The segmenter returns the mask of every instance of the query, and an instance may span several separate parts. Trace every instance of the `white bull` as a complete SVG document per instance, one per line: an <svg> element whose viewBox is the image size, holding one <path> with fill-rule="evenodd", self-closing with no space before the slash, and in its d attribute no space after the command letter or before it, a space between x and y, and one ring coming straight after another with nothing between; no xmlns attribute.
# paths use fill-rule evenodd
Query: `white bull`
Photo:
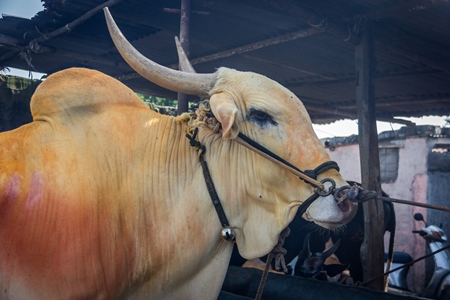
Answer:
<svg viewBox="0 0 450 300"><path fill-rule="evenodd" d="M174 118L157 114L148 109L132 91L116 80L97 71L73 68L53 74L38 87L31 101L33 122L0 135L0 299L215 299L219 293L233 245L220 237L221 226L207 190L198 158L185 136L189 124L186 115ZM238 132L242 132L301 169L313 169L329 158L313 131L307 112L297 97L279 84L261 75L220 68L215 74L190 74L165 68L139 56L118 33L109 17L109 26L119 51L135 70L159 85L176 91L210 97L211 110L221 124L222 131L217 132L206 126L199 126L198 140L208 149L204 156L242 256L251 259L268 254L277 242L279 234L292 221L299 205L313 193L313 188L287 170L234 142ZM349 221L356 211L354 206L344 203L338 206L331 195L317 199L306 213L308 219L328 228L334 228ZM326 177L334 179L339 187L346 184L337 171L332 169L319 175L319 180Z"/></svg>

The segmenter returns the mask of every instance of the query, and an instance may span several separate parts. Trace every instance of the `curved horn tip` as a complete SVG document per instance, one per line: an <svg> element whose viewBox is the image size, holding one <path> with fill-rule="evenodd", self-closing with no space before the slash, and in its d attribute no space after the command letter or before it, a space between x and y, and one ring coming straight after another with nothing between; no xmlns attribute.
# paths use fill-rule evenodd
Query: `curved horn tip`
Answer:
<svg viewBox="0 0 450 300"><path fill-rule="evenodd" d="M339 246L340 242L340 240L339 238L336 242L332 247L325 251L323 253L324 258L328 258L330 256L336 251Z"/></svg>
<svg viewBox="0 0 450 300"><path fill-rule="evenodd" d="M106 22L112 39L118 51L131 68L148 80L164 88L177 92L205 97L209 96L209 89L213 86L217 79L215 73L209 74L195 74L174 70L164 66L160 65L145 57L136 49L131 44L124 36L118 27L108 9L105 6L104 10Z"/></svg>
<svg viewBox="0 0 450 300"><path fill-rule="evenodd" d="M178 37L176 35L175 37L175 43L176 45L179 62L180 67L181 71L187 72L190 73L197 73L196 71L190 62L184 50Z"/></svg>
<svg viewBox="0 0 450 300"><path fill-rule="evenodd" d="M108 21L108 17L110 20L112 17L108 7L104 7L103 10L106 18Z"/></svg>

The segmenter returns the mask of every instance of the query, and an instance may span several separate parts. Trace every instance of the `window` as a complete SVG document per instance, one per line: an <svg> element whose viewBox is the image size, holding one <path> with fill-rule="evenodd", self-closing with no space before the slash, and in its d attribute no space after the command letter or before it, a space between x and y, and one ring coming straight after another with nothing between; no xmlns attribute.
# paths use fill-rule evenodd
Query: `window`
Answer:
<svg viewBox="0 0 450 300"><path fill-rule="evenodd" d="M381 183L391 183L396 181L398 174L399 150L398 148L379 148L380 164L380 169Z"/></svg>

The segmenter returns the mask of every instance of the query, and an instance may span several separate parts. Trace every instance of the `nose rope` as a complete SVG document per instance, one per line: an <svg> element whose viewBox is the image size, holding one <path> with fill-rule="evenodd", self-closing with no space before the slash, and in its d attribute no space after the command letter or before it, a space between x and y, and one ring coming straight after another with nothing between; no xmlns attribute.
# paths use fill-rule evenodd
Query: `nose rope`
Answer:
<svg viewBox="0 0 450 300"><path fill-rule="evenodd" d="M331 169L335 169L339 172L339 165L334 161L328 161L322 164L315 169L311 170L302 171L282 158L240 132L239 131L238 137L235 141L249 149L259 154L269 160L287 169L294 174L299 177L306 182L310 184L314 187L319 189L323 191L325 190L323 183L317 180L317 175L327 170Z"/></svg>
<svg viewBox="0 0 450 300"><path fill-rule="evenodd" d="M366 190L355 184L352 186L345 186L338 188L334 194L335 199L338 204L345 200L348 200L352 202L366 202L370 200L379 200L410 205L450 212L450 208L443 206L429 204L406 200L380 196L374 191Z"/></svg>

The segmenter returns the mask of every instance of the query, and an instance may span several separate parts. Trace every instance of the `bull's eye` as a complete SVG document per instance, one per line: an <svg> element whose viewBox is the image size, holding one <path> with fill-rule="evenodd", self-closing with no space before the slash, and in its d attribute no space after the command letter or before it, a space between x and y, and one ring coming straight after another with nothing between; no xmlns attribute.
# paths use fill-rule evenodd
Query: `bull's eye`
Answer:
<svg viewBox="0 0 450 300"><path fill-rule="evenodd" d="M276 125L278 125L277 124L270 115L263 111L252 108L251 108L247 117L248 120L251 121L255 122L261 126L270 125L268 124Z"/></svg>

